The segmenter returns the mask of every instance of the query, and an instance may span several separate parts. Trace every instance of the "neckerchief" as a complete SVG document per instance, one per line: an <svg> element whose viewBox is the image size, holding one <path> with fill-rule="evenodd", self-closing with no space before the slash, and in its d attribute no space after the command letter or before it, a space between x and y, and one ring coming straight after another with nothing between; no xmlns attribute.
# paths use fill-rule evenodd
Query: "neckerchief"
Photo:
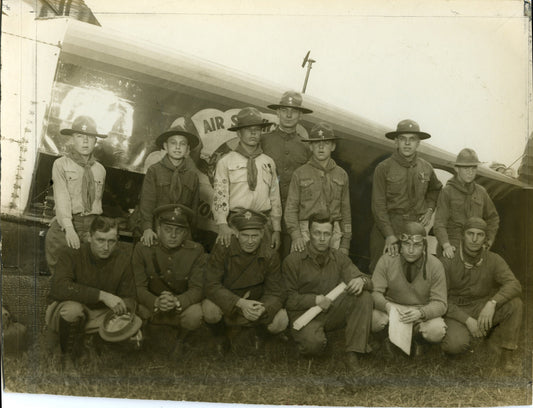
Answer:
<svg viewBox="0 0 533 408"><path fill-rule="evenodd" d="M461 241L460 248L460 257L466 269L471 269L475 266L479 266L483 261L485 249L484 247L476 253L470 252L467 248L463 248L463 244Z"/></svg>
<svg viewBox="0 0 533 408"><path fill-rule="evenodd" d="M417 173L416 175L417 159L417 153L414 154L413 159L409 161L398 153L398 151L396 151L392 154L391 158L395 161L401 166L407 169L407 187L406 189L410 206L410 208L415 208L417 203L416 198L416 181Z"/></svg>
<svg viewBox="0 0 533 408"><path fill-rule="evenodd" d="M448 179L447 185L449 185L466 196L465 204L465 214L469 217L471 213L471 206L472 202L471 197L475 190L475 183L473 182L466 184L461 182L457 177L458 176L453 176L449 181Z"/></svg>
<svg viewBox="0 0 533 408"><path fill-rule="evenodd" d="M324 172L325 178L325 183L323 183L323 188L324 196L328 199L332 197L332 191L333 191L332 187L331 172L336 166L336 164L334 160L330 158L328 160L324 166L317 161L313 155L308 162L308 164L315 168Z"/></svg>
<svg viewBox="0 0 533 408"><path fill-rule="evenodd" d="M161 161L164 166L173 171L171 178L170 191L169 193L171 201L175 204L178 203L180 198L181 198L182 186L180 173L183 173L186 169L186 158L184 158L180 164L176 166L171 162L167 153Z"/></svg>
<svg viewBox="0 0 533 408"><path fill-rule="evenodd" d="M92 210L92 205L95 199L95 183L94 176L91 170L92 165L96 162L92 153L89 155L88 159L84 159L82 155L72 149L68 152L67 157L69 158L84 169L82 180L82 189L81 193L82 197L82 201L84 209L84 213L90 213Z"/></svg>
<svg viewBox="0 0 533 408"><path fill-rule="evenodd" d="M247 179L249 187L251 191L255 191L257 184L257 177L258 173L255 161L255 158L262 154L263 152L260 146L257 146L253 153L248 153L240 143L239 143L235 150L235 151L248 159L247 164Z"/></svg>

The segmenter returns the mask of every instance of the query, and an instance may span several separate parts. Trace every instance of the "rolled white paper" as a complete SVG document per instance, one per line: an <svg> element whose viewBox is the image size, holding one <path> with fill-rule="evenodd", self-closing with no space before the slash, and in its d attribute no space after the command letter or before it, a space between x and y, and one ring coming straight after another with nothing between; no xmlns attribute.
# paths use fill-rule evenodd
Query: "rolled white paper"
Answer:
<svg viewBox="0 0 533 408"><path fill-rule="evenodd" d="M316 305L309 309L297 319L293 323L293 328L296 330L300 330L304 327L322 311L322 308ZM333 301L344 291L347 286L344 282L342 282L339 284L326 295L326 297Z"/></svg>

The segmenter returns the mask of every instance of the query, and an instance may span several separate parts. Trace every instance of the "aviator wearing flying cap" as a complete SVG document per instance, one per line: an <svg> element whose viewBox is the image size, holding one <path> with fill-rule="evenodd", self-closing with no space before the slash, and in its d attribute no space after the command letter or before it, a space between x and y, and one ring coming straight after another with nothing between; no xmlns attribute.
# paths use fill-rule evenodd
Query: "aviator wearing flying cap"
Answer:
<svg viewBox="0 0 533 408"><path fill-rule="evenodd" d="M167 325L176 328L177 332L176 342L174 347L173 356L178 358L182 355L184 342L189 332L198 329L201 325L203 317L201 304L203 297L203 270L206 259L203 247L198 243L188 240L190 223L194 214L188 207L178 204L168 204L157 208L154 212L154 228L158 237L157 243L149 248L140 242L135 247L132 259L132 265L137 287L137 294L140 305L139 314L148 324L157 325Z"/></svg>
<svg viewBox="0 0 533 408"><path fill-rule="evenodd" d="M96 122L90 116L79 116L74 119L71 127L62 129L59 133L69 137L65 139L67 143L66 154L55 161L52 168L52 177L55 208L55 217L50 226L45 239L45 251L47 263L51 274L55 270L58 250L63 247L79 248L80 244L87 241L89 233L89 227L95 216L102 213L102 199L106 174L105 168L93 156L97 138L106 138L106 135L98 133Z"/></svg>
<svg viewBox="0 0 533 408"><path fill-rule="evenodd" d="M236 123L227 130L238 132L239 142L237 147L219 160L216 167L212 208L214 219L218 227L218 235L217 240L226 246L230 245L231 237L235 232L228 224L228 216L238 208L244 208L263 213L270 218L269 229L274 230L269 236L269 241L273 248L279 248L282 210L275 161L264 153L259 145L262 129L272 124L264 121L262 115L256 108L248 107L240 110L235 119Z"/></svg>

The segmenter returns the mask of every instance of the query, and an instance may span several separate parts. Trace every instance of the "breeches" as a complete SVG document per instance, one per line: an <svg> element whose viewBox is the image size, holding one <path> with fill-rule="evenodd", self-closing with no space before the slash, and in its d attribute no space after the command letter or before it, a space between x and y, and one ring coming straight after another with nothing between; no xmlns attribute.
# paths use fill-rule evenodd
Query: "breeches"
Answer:
<svg viewBox="0 0 533 408"><path fill-rule="evenodd" d="M55 273L55 268L57 263L58 251L62 248L67 246L67 242L65 236L65 232L56 220L54 220L47 232L45 239L45 254L47 263L51 274ZM95 215L79 216L81 215L73 215L72 220L76 233L77 233L81 243L88 242L89 234L90 225L95 217Z"/></svg>
<svg viewBox="0 0 533 408"><path fill-rule="evenodd" d="M240 314L235 313L234 315L230 316L224 315L220 307L210 300L206 298L202 303L202 308L205 322L209 324L219 323L224 317L224 322L229 326L239 326L250 327L260 325L264 325L270 333L276 334L285 330L288 325L288 317L285 309L280 309L273 318L263 318L263 316L256 321L250 321Z"/></svg>
<svg viewBox="0 0 533 408"><path fill-rule="evenodd" d="M447 326L442 316L428 320L417 322L412 326L415 333L419 333L425 340L431 343L440 343L446 334ZM372 313L372 332L378 332L386 328L389 322L389 318L387 313L374 309Z"/></svg>
<svg viewBox="0 0 533 408"><path fill-rule="evenodd" d="M493 318L493 328L490 332L491 338L499 347L510 350L516 350L522 321L523 304L520 298L513 298L507 302L497 306ZM441 346L446 353L453 354L458 354L467 351L470 347L472 336L466 325L456 320L450 318L446 318L446 323L449 327ZM487 301L483 301L460 308L476 320L485 305Z"/></svg>
<svg viewBox="0 0 533 408"><path fill-rule="evenodd" d="M197 329L201 326L203 319L202 305L203 301L198 303L192 304L180 313L174 311L154 313L150 311L144 305L139 305L138 309L138 313L143 320L148 320L151 324L158 325L165 325L177 327L180 327L186 330L192 331Z"/></svg>
<svg viewBox="0 0 533 408"><path fill-rule="evenodd" d="M372 297L367 291L363 291L359 296L350 295L346 293L342 294L334 301L326 312L323 311L299 331L291 327L291 333L298 347L300 353L309 355L322 353L327 344L326 332L345 327L345 335L346 351L350 351L362 353L369 352L368 342L371 326L371 313L373 305ZM291 322L298 317L291 314Z"/></svg>

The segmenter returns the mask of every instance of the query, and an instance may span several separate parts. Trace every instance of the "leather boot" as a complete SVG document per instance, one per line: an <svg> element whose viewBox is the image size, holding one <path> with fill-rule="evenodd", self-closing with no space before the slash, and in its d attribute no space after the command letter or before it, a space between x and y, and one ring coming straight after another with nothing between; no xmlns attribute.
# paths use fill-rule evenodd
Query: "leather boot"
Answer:
<svg viewBox="0 0 533 408"><path fill-rule="evenodd" d="M63 357L64 369L68 371L76 370L76 363L82 352L84 337L85 317L80 317L71 323L61 318L59 320L59 339L60 347Z"/></svg>
<svg viewBox="0 0 533 408"><path fill-rule="evenodd" d="M210 330L216 341L216 349L218 354L223 357L229 351L230 347L230 341L226 334L226 325L222 320L216 323L208 324L207 325Z"/></svg>
<svg viewBox="0 0 533 408"><path fill-rule="evenodd" d="M175 346L172 353L172 357L177 360L181 359L182 358L184 354L185 342L186 337L189 335L190 331L182 328L180 329L179 329L177 337Z"/></svg>

